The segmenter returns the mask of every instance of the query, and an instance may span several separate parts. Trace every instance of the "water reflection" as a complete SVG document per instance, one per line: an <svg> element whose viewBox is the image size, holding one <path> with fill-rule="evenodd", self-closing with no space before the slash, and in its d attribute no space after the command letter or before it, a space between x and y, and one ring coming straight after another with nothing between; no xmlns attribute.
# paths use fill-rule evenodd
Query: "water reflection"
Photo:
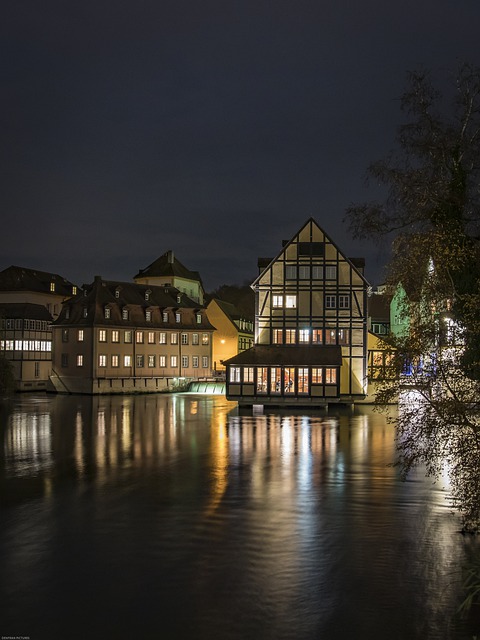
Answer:
<svg viewBox="0 0 480 640"><path fill-rule="evenodd" d="M443 639L468 637L453 621L465 544L476 544L457 535L458 523L448 510L442 486L433 486L418 473L402 484L392 463L395 454L394 431L381 416L365 409L353 415L345 411L330 415L238 415L236 405L218 397L171 395L93 398L36 396L16 397L12 405L2 407L0 477L3 527L0 531L1 592L10 631L34 637L98 638L103 637L258 639L269 638L321 639L368 638ZM57 616L50 615L55 601Z"/></svg>

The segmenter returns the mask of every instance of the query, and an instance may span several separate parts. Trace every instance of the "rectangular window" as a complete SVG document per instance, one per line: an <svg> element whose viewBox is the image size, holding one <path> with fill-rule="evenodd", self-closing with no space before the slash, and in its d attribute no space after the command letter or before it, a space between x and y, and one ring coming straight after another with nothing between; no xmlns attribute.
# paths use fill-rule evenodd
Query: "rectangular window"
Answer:
<svg viewBox="0 0 480 640"><path fill-rule="evenodd" d="M122 308L122 319L124 320L128 320L129 318L129 314L128 309L124 308L123 310Z"/></svg>
<svg viewBox="0 0 480 640"><path fill-rule="evenodd" d="M77 341L79 342L83 342L84 340L84 331L83 329L79 329L77 335Z"/></svg>
<svg viewBox="0 0 480 640"><path fill-rule="evenodd" d="M240 367L231 366L229 370L229 381L232 383L240 383L241 380L240 375L241 375L241 371Z"/></svg>
<svg viewBox="0 0 480 640"><path fill-rule="evenodd" d="M102 330L104 329L100 330L99 331L99 342L106 342L107 340L106 334L106 330Z"/></svg>
<svg viewBox="0 0 480 640"><path fill-rule="evenodd" d="M62 343L63 341L65 343L69 341L69 329L63 329L62 332Z"/></svg>
<svg viewBox="0 0 480 640"><path fill-rule="evenodd" d="M180 312L176 312L175 315L175 319L176 323L180 323L181 321L181 314Z"/></svg>
<svg viewBox="0 0 480 640"><path fill-rule="evenodd" d="M105 319L110 319L110 311L111 311L109 307L105 307L104 311L104 315Z"/></svg>
<svg viewBox="0 0 480 640"><path fill-rule="evenodd" d="M78 354L77 357L77 367L82 367L83 365L83 356L82 354Z"/></svg>
<svg viewBox="0 0 480 640"><path fill-rule="evenodd" d="M286 265L285 270L285 279L288 280L296 280L297 278L297 269L296 265Z"/></svg>
<svg viewBox="0 0 480 640"><path fill-rule="evenodd" d="M131 367L132 365L131 355L124 355L124 367Z"/></svg>
<svg viewBox="0 0 480 640"><path fill-rule="evenodd" d="M312 332L312 344L322 344L323 342L323 330L321 329L313 329Z"/></svg>
<svg viewBox="0 0 480 640"><path fill-rule="evenodd" d="M267 385L268 375L268 371L267 367L257 367L257 380L256 389L257 393L267 393L268 389Z"/></svg>
<svg viewBox="0 0 480 640"><path fill-rule="evenodd" d="M155 344L155 332L151 331L149 331L148 334L148 344Z"/></svg>
<svg viewBox="0 0 480 640"><path fill-rule="evenodd" d="M112 330L111 335L111 342L114 343L118 343L120 340L119 335L119 331L117 330Z"/></svg>
<svg viewBox="0 0 480 640"><path fill-rule="evenodd" d="M315 265L313 266L312 267L312 279L317 280L323 279L323 266Z"/></svg>
<svg viewBox="0 0 480 640"><path fill-rule="evenodd" d="M282 344L283 342L283 329L274 329L273 332L273 343L276 344Z"/></svg>
<svg viewBox="0 0 480 640"><path fill-rule="evenodd" d="M322 384L323 382L323 369L321 368L315 367L313 368L312 369L312 384Z"/></svg>
<svg viewBox="0 0 480 640"><path fill-rule="evenodd" d="M166 332L160 332L159 335L159 344L166 344L167 342L167 336Z"/></svg>
<svg viewBox="0 0 480 640"><path fill-rule="evenodd" d="M192 336L192 345L198 345L199 343L199 334L197 333L193 333Z"/></svg>
<svg viewBox="0 0 480 640"><path fill-rule="evenodd" d="M326 384L335 385L337 382L337 370L334 368L326 368L325 371L325 382Z"/></svg>
<svg viewBox="0 0 480 640"><path fill-rule="evenodd" d="M208 356L202 356L202 367L203 369L207 369L209 366L209 360Z"/></svg>
<svg viewBox="0 0 480 640"><path fill-rule="evenodd" d="M310 278L310 266L308 265L300 265L299 268L299 279L302 280L309 280Z"/></svg>
<svg viewBox="0 0 480 640"><path fill-rule="evenodd" d="M152 317L152 313L151 310L146 310L145 313L145 318L146 322L151 322Z"/></svg>
<svg viewBox="0 0 480 640"><path fill-rule="evenodd" d="M348 345L350 342L350 333L348 329L338 329L337 333L338 343L338 344L343 345Z"/></svg>
<svg viewBox="0 0 480 640"><path fill-rule="evenodd" d="M309 372L308 368L299 367L297 371L297 384L298 394L304 394L304 395L309 393Z"/></svg>
<svg viewBox="0 0 480 640"><path fill-rule="evenodd" d="M170 336L170 344L174 345L178 344L178 333L171 333Z"/></svg>
<svg viewBox="0 0 480 640"><path fill-rule="evenodd" d="M299 343L309 343L310 339L310 329L299 329Z"/></svg>
<svg viewBox="0 0 480 640"><path fill-rule="evenodd" d="M252 367L244 367L243 370L243 381L246 383L253 383L254 381L254 368Z"/></svg>
<svg viewBox="0 0 480 640"><path fill-rule="evenodd" d="M282 383L282 373L280 367L272 367L270 370L270 393L274 394L277 393L281 393Z"/></svg>
<svg viewBox="0 0 480 640"><path fill-rule="evenodd" d="M297 304L297 296L295 295L287 295L286 298L286 305L285 303L286 308L296 308Z"/></svg>
<svg viewBox="0 0 480 640"><path fill-rule="evenodd" d="M159 367L161 368L165 368L166 366L166 356L164 355L160 355L159 358Z"/></svg>
<svg viewBox="0 0 480 640"><path fill-rule="evenodd" d="M177 363L177 357L176 355L172 355L170 358L170 364L171 368L175 368L178 366Z"/></svg>
<svg viewBox="0 0 480 640"><path fill-rule="evenodd" d="M38 378L40 375L40 364L39 362L35 362L34 365L34 374L35 378Z"/></svg>
<svg viewBox="0 0 480 640"><path fill-rule="evenodd" d="M192 356L192 367L194 368L198 368L199 364L199 357L197 356Z"/></svg>
<svg viewBox="0 0 480 640"><path fill-rule="evenodd" d="M103 368L107 366L107 356L104 354L100 354L99 356L98 365L99 367Z"/></svg>
<svg viewBox="0 0 480 640"><path fill-rule="evenodd" d="M283 308L283 295L273 295L273 308Z"/></svg>
<svg viewBox="0 0 480 640"><path fill-rule="evenodd" d="M131 330L128 330L124 331L124 343L132 343L132 332Z"/></svg>
<svg viewBox="0 0 480 640"><path fill-rule="evenodd" d="M348 295L339 295L338 298L338 307L341 309L349 309L350 307L350 296Z"/></svg>
<svg viewBox="0 0 480 640"><path fill-rule="evenodd" d="M202 345L208 345L209 343L209 334L207 333L203 333L202 336Z"/></svg>
<svg viewBox="0 0 480 640"><path fill-rule="evenodd" d="M295 369L292 367L284 367L284 390L285 394L295 394Z"/></svg>
<svg viewBox="0 0 480 640"><path fill-rule="evenodd" d="M143 344L144 342L144 335L143 331L137 331L136 334L136 343L139 344Z"/></svg>
<svg viewBox="0 0 480 640"><path fill-rule="evenodd" d="M111 355L111 367L114 368L118 368L119 366L119 355L113 354L115 355Z"/></svg>
<svg viewBox="0 0 480 640"><path fill-rule="evenodd" d="M324 242L298 242L298 255L303 256L324 256Z"/></svg>
<svg viewBox="0 0 480 640"><path fill-rule="evenodd" d="M285 332L285 343L288 344L295 344L296 342L296 330L294 329L286 329Z"/></svg>
<svg viewBox="0 0 480 640"><path fill-rule="evenodd" d="M52 282L50 284L50 291L53 292L55 291L55 284L56 283Z"/></svg>
<svg viewBox="0 0 480 640"><path fill-rule="evenodd" d="M144 366L144 355L142 354L137 354L136 357L136 367L139 368L143 368Z"/></svg>
<svg viewBox="0 0 480 640"><path fill-rule="evenodd" d="M202 315L201 313L197 313L196 316L196 320L197 324L201 324L202 322Z"/></svg>
<svg viewBox="0 0 480 640"><path fill-rule="evenodd" d="M325 266L325 279L328 280L336 280L337 276L337 269L336 265L329 265Z"/></svg>
<svg viewBox="0 0 480 640"><path fill-rule="evenodd" d="M331 329L327 328L326 330L325 328L325 343L328 344L336 344L336 342L337 334L336 329Z"/></svg>
<svg viewBox="0 0 480 640"><path fill-rule="evenodd" d="M187 333L182 333L181 336L181 344L184 345L188 345L189 342L188 337L189 337Z"/></svg>
<svg viewBox="0 0 480 640"><path fill-rule="evenodd" d="M168 312L166 311L165 310L162 314L163 323L164 322L168 322Z"/></svg>
<svg viewBox="0 0 480 640"><path fill-rule="evenodd" d="M336 296L334 295L325 295L325 308L328 309L335 309L336 307Z"/></svg>
<svg viewBox="0 0 480 640"><path fill-rule="evenodd" d="M155 355L148 355L148 367L150 368L154 368L155 366L155 359L156 361Z"/></svg>
<svg viewBox="0 0 480 640"><path fill-rule="evenodd" d="M183 369L188 368L189 364L189 360L188 356L182 355L182 367Z"/></svg>
<svg viewBox="0 0 480 640"><path fill-rule="evenodd" d="M68 367L68 353L62 353L62 367Z"/></svg>

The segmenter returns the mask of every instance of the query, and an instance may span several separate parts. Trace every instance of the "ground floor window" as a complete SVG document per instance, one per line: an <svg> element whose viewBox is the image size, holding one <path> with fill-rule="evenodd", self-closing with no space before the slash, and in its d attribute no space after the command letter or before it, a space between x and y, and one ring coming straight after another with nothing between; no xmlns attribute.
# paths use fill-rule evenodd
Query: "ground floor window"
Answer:
<svg viewBox="0 0 480 640"><path fill-rule="evenodd" d="M257 393L267 393L268 387L268 367L257 367Z"/></svg>
<svg viewBox="0 0 480 640"><path fill-rule="evenodd" d="M255 384L256 394L290 396L310 396L313 386L337 386L339 379L339 367L306 367L270 366L252 367L232 366L229 368L228 379L230 383ZM247 390L245 394L250 395L251 390ZM316 395L323 395L317 391Z"/></svg>

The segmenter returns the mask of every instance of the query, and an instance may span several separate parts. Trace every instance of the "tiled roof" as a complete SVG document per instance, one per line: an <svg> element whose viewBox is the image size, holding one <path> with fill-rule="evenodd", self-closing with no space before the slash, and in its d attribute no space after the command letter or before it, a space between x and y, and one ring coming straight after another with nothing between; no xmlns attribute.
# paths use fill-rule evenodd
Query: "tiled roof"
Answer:
<svg viewBox="0 0 480 640"><path fill-rule="evenodd" d="M13 265L0 272L0 291L28 291L37 292L68 297L72 295L74 285L66 279L58 274L16 266ZM55 282L55 291L51 292L51 282Z"/></svg>
<svg viewBox="0 0 480 640"><path fill-rule="evenodd" d="M197 281L201 283L201 278L198 272L189 270L176 258L170 249L144 269L141 269L138 274L134 276L134 279L146 277L157 277L174 276Z"/></svg>
<svg viewBox="0 0 480 640"><path fill-rule="evenodd" d="M317 346L307 345L257 345L245 351L244 351L224 362L224 364L234 365L269 366L339 366L342 364L342 358L341 347L336 345Z"/></svg>
<svg viewBox="0 0 480 640"><path fill-rule="evenodd" d="M0 317L7 318L16 318L39 320L51 322L52 320L52 316L44 305L27 303L0 303Z"/></svg>

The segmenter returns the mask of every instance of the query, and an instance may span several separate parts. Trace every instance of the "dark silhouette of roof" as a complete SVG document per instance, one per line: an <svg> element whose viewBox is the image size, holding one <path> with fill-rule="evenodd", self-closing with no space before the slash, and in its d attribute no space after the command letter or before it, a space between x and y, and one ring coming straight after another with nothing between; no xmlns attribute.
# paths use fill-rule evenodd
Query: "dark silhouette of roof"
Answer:
<svg viewBox="0 0 480 640"><path fill-rule="evenodd" d="M172 277L174 276L197 281L202 284L201 278L198 272L189 270L174 256L173 250L169 250L144 269L141 269L134 277L134 279L145 277Z"/></svg>
<svg viewBox="0 0 480 640"><path fill-rule="evenodd" d="M25 319L39 320L51 322L52 320L52 316L44 305L40 304L24 303L0 303L0 317L16 319L20 318Z"/></svg>
<svg viewBox="0 0 480 640"><path fill-rule="evenodd" d="M58 274L16 266L13 265L0 272L0 291L29 291L63 296L67 297L72 295L74 285L65 278ZM55 291L51 292L51 283L55 282Z"/></svg>

